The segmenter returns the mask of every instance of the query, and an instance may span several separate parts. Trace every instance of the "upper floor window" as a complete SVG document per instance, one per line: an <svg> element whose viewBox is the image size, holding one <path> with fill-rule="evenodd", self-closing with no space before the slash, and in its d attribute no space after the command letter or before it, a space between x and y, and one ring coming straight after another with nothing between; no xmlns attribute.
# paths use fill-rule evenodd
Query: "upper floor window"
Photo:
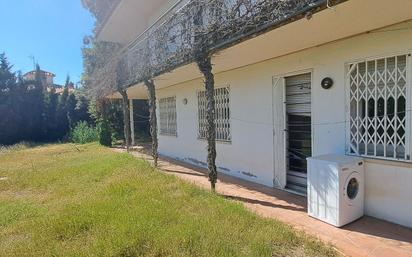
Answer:
<svg viewBox="0 0 412 257"><path fill-rule="evenodd" d="M161 98L159 101L159 105L160 127L160 134L164 135L168 135L177 136L177 123L176 102L176 97L169 97L165 98Z"/></svg>
<svg viewBox="0 0 412 257"><path fill-rule="evenodd" d="M399 55L391 57L364 61L350 64L348 74L350 90L350 111L349 148L350 154L354 154L362 156L373 157L397 160L410 160L409 152L410 142L410 115L408 106L410 105L408 96L410 88L409 81L410 81L409 74L410 69L409 64L409 55Z"/></svg>
<svg viewBox="0 0 412 257"><path fill-rule="evenodd" d="M230 113L230 87L216 88L214 92L215 108L215 113L216 135L216 140L221 141L231 141L231 136ZM206 95L206 91L199 91L198 94L198 110L199 128L198 135L200 139L206 139L207 135L207 125L206 114L207 106Z"/></svg>

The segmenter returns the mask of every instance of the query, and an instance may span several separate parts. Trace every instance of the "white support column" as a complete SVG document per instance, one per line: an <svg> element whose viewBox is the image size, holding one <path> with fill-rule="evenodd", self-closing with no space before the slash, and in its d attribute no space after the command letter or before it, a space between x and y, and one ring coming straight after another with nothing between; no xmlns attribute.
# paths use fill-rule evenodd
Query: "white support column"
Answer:
<svg viewBox="0 0 412 257"><path fill-rule="evenodd" d="M136 145L135 144L135 131L134 127L135 129L134 122L134 112L133 99L131 99L129 100L130 104L129 103L130 107L130 124L131 130L132 146Z"/></svg>

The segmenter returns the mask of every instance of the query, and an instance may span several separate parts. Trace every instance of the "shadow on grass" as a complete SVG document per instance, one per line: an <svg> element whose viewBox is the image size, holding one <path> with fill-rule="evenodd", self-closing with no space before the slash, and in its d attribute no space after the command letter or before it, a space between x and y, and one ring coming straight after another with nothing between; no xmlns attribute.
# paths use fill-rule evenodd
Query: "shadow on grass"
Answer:
<svg viewBox="0 0 412 257"><path fill-rule="evenodd" d="M226 195L221 195L221 196L231 200L233 200L250 204L262 205L263 206L274 208L279 208L289 210L302 212L306 212L305 208L288 205L283 205L261 200L248 198L238 196Z"/></svg>

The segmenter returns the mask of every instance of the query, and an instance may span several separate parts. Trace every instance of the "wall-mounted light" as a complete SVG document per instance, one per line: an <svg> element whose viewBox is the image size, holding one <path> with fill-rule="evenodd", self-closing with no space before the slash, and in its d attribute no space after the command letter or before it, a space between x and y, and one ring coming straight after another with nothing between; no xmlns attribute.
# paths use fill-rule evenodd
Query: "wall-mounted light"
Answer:
<svg viewBox="0 0 412 257"><path fill-rule="evenodd" d="M325 89L329 89L333 86L334 82L332 78L328 77L326 78L324 78L321 83L322 88Z"/></svg>
<svg viewBox="0 0 412 257"><path fill-rule="evenodd" d="M183 104L186 105L188 104L188 99L186 98L183 99Z"/></svg>

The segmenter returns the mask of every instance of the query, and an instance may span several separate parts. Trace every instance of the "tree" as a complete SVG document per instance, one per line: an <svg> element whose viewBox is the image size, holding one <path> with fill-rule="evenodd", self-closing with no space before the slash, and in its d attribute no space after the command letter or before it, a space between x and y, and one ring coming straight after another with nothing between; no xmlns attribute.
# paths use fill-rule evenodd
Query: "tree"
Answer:
<svg viewBox="0 0 412 257"><path fill-rule="evenodd" d="M80 121L87 121L89 124L93 122L88 113L88 101L83 95L78 97L74 94L69 92L68 86L72 84L69 77L67 78L64 93L59 97L56 93L54 87L47 84L45 74L41 70L39 65L36 65L35 75L34 79L30 80L24 79L20 72L14 72L4 53L0 55L0 144L13 144L21 141L50 142L63 139L68 134L70 129L69 124L74 124Z"/></svg>
<svg viewBox="0 0 412 257"><path fill-rule="evenodd" d="M74 117L71 117L72 121L72 124L76 124L80 121L86 121L90 124L94 123L95 122L92 118L90 113L89 112L89 107L92 103L86 98L85 90L82 88L75 90L74 95L76 100L75 115Z"/></svg>
<svg viewBox="0 0 412 257"><path fill-rule="evenodd" d="M4 52L0 54L0 97L4 97L2 98L3 100L5 96L7 96L10 91L15 87L16 83L16 75L12 70L13 66L9 63L7 58Z"/></svg>
<svg viewBox="0 0 412 257"><path fill-rule="evenodd" d="M45 98L46 128L47 133L49 141L54 141L59 139L58 126L57 117L58 95L56 94L54 89L51 89L49 93L48 91Z"/></svg>
<svg viewBox="0 0 412 257"><path fill-rule="evenodd" d="M19 103L16 103L15 98L12 96L17 96L18 86L16 75L12 70L12 66L9 62L4 52L0 56L0 123L0 144L9 144L14 143L19 133L19 126L17 125L21 123L21 118L17 110Z"/></svg>
<svg viewBox="0 0 412 257"><path fill-rule="evenodd" d="M117 99L113 99L103 98L98 100L93 100L89 107L88 111L93 119L98 123L100 123L104 120L106 120L110 128L110 132L112 133L112 139L119 140L124 139L123 113L121 102Z"/></svg>
<svg viewBox="0 0 412 257"><path fill-rule="evenodd" d="M64 137L68 134L70 126L68 115L67 103L69 96L69 91L70 77L68 76L67 75L66 80L64 87L63 93L59 96L57 110L57 132L59 136L59 138L63 138Z"/></svg>
<svg viewBox="0 0 412 257"><path fill-rule="evenodd" d="M37 71L34 81L24 81L20 73L16 73L12 72L12 65L10 65L4 53L0 55L0 121L0 144L12 144L23 140L38 141L43 139L46 133L45 124L45 105L41 77ZM40 70L40 66L36 66L36 71Z"/></svg>
<svg viewBox="0 0 412 257"><path fill-rule="evenodd" d="M101 102L101 118L99 124L100 122L100 131L99 140L100 144L109 147L113 146L112 145L112 131L110 127L107 112L108 114L108 105L107 100Z"/></svg>
<svg viewBox="0 0 412 257"><path fill-rule="evenodd" d="M82 80L87 96L91 99L95 100L104 98L113 93L119 91L118 84L117 65L118 61L115 57L121 49L121 45L108 42L94 42L90 38L91 43L84 46L82 50L83 60L83 69Z"/></svg>
<svg viewBox="0 0 412 257"><path fill-rule="evenodd" d="M107 120L102 120L102 121L100 124L100 129L99 140L100 144L104 146L111 147L112 145L112 135L110 127Z"/></svg>
<svg viewBox="0 0 412 257"><path fill-rule="evenodd" d="M27 81L21 80L22 85L25 92L22 92L23 100L21 104L22 111L21 114L25 124L21 126L26 131L22 134L25 135L21 140L28 140L38 142L44 141L47 137L46 125L45 98L45 93L47 92L44 84L45 79L44 75L41 71L40 67L37 63L36 67L35 80L33 81Z"/></svg>
<svg viewBox="0 0 412 257"><path fill-rule="evenodd" d="M77 104L77 100L75 94L73 93L71 94L69 94L69 95L66 102L66 107L68 124L68 128L73 128L75 124L76 124L80 121L78 120L77 119L77 112L76 108Z"/></svg>
<svg viewBox="0 0 412 257"><path fill-rule="evenodd" d="M126 146L128 150L131 144L130 112L129 101L126 90L120 86L119 79L120 76L119 63L117 52L121 50L121 45L107 42L94 42L83 48L84 72L82 76L82 80L86 86L87 92L89 96L94 102L98 102L109 95L117 92L121 95L122 99L123 132Z"/></svg>

